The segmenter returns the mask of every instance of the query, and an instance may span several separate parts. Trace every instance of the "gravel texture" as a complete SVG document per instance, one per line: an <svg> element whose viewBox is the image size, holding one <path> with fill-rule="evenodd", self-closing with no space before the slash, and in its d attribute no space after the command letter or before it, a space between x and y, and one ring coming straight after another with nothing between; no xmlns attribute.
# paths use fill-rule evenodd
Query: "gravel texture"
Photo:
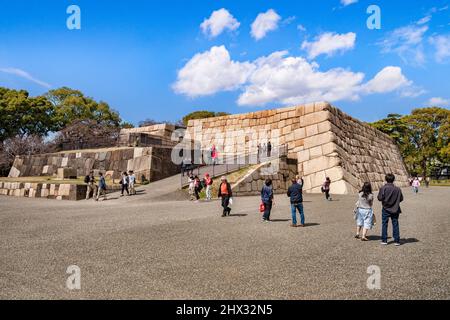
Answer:
<svg viewBox="0 0 450 320"><path fill-rule="evenodd" d="M183 200L182 193L176 193L171 201L163 185L152 184L142 188L137 196L119 198L113 195L111 200L96 202L91 200L76 202L6 197L0 196L0 299L414 299L450 299L450 249L448 240L450 217L450 188L436 187L424 189L416 196L407 188L400 223L403 245L399 247L379 245L381 216L379 202L374 206L379 223L370 234L371 241L363 242L354 239L354 223L352 211L356 196L335 196L331 202L325 201L321 195L306 195L304 204L307 224L306 228L291 228L288 197L277 195L271 223L261 223L258 197L236 198L231 216L222 219L219 201L195 203ZM72 291L66 288L66 268L75 264L81 268L81 290ZM368 290L366 284L368 277L367 268L375 264L381 268L381 290Z"/></svg>

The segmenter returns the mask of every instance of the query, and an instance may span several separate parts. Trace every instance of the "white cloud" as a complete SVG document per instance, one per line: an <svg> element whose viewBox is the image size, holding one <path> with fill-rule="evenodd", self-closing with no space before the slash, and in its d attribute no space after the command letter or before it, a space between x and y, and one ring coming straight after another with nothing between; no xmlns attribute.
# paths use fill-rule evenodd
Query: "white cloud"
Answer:
<svg viewBox="0 0 450 320"><path fill-rule="evenodd" d="M416 24L421 25L428 23L430 20L431 22L432 16L430 15L428 15L424 17L417 21Z"/></svg>
<svg viewBox="0 0 450 320"><path fill-rule="evenodd" d="M412 82L407 79L402 73L401 67L388 66L379 72L373 79L369 81L363 86L363 90L368 94L377 93L382 93L391 92L403 88L411 86Z"/></svg>
<svg viewBox="0 0 450 320"><path fill-rule="evenodd" d="M281 18L273 9L269 9L267 12L259 14L254 21L251 26L251 34L254 39L259 40L265 37L268 32L278 29L278 24Z"/></svg>
<svg viewBox="0 0 450 320"><path fill-rule="evenodd" d="M284 25L288 25L295 21L297 19L296 16L291 16L287 18L282 21L283 26Z"/></svg>
<svg viewBox="0 0 450 320"><path fill-rule="evenodd" d="M306 28L301 24L300 24L298 25L297 26L297 30L305 32L303 31L306 31Z"/></svg>
<svg viewBox="0 0 450 320"><path fill-rule="evenodd" d="M196 54L178 73L177 82L172 86L176 93L184 94L190 97L194 97L210 95L220 91L228 91L237 89L241 85L245 83L250 73L254 68L253 64L246 62L236 62L231 60L229 53L224 46L213 46L210 50L203 53Z"/></svg>
<svg viewBox="0 0 450 320"><path fill-rule="evenodd" d="M432 98L426 102L426 106L431 106L446 107L450 106L450 99L446 99L441 97L434 97Z"/></svg>
<svg viewBox="0 0 450 320"><path fill-rule="evenodd" d="M17 68L0 68L0 72L1 72L14 75L25 79L35 83L43 87L47 88L51 88L51 85L32 76L32 75L25 71Z"/></svg>
<svg viewBox="0 0 450 320"><path fill-rule="evenodd" d="M226 30L233 31L239 28L240 24L229 12L229 11L224 8L214 11L213 11L210 17L204 20L200 26L204 34L213 38L216 37Z"/></svg>
<svg viewBox="0 0 450 320"><path fill-rule="evenodd" d="M264 105L270 102L275 102L285 104L293 104L319 100L335 101L338 100L354 100L358 99L357 89L365 75L361 73L354 73L345 69L337 68L322 72L318 70L319 66L315 63L309 63L305 58L288 56L286 51L281 52L276 52L267 57L262 57L255 61L256 68L250 77L247 85L238 100L238 105Z"/></svg>
<svg viewBox="0 0 450 320"><path fill-rule="evenodd" d="M401 27L394 30L383 40L379 44L382 48L382 53L396 53L406 63L411 63L420 65L425 62L425 57L422 42L425 34L429 28L425 25L420 26L416 25L408 25L410 26Z"/></svg>
<svg viewBox="0 0 450 320"><path fill-rule="evenodd" d="M435 58L437 62L443 62L448 58L450 58L450 35L442 35L438 36L432 37L429 40L432 45L434 46L435 50Z"/></svg>
<svg viewBox="0 0 450 320"><path fill-rule="evenodd" d="M363 95L387 93L396 91L405 97L415 96L409 92L421 93L419 89L414 87L413 83L404 76L400 68L389 66L380 71L373 79L364 83L365 74L341 68L333 68L326 71L321 71L317 63L307 61L304 57L289 56L287 51L276 52L252 61L243 62L233 61L225 47L213 47L208 51L197 54L179 71L177 80L173 87L175 92L193 97L210 95L222 91L241 90L237 103L243 106L261 106L272 102L285 105L303 103L312 101L325 100L332 102L342 100L357 100Z"/></svg>
<svg viewBox="0 0 450 320"><path fill-rule="evenodd" d="M314 38L313 42L304 41L300 47L308 52L308 58L313 59L321 54L325 54L328 56L332 56L334 53L346 51L354 48L355 43L356 39L356 33L351 32L344 34L340 34L329 32L320 35Z"/></svg>
<svg viewBox="0 0 450 320"><path fill-rule="evenodd" d="M341 0L341 4L344 6L347 6L358 2L358 0Z"/></svg>

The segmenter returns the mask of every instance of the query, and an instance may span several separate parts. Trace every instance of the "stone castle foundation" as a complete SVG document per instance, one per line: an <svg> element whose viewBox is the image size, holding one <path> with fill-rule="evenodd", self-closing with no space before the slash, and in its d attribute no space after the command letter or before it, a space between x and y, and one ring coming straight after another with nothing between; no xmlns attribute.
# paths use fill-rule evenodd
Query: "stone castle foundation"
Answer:
<svg viewBox="0 0 450 320"><path fill-rule="evenodd" d="M188 131L191 139L198 140L202 147L207 149L213 144L223 153L255 152L257 143L264 144L270 140L273 146L286 146L289 158L297 160L297 171L303 178L305 183L304 190L313 193L318 193L326 177L330 177L332 193L339 194L349 194L357 192L365 181L370 181L376 191L383 183L385 174L393 172L396 176L396 183L400 186L408 186L407 180L408 174L398 148L390 137L366 124L353 118L326 102L319 102L299 106L234 115L190 121L188 125Z"/></svg>

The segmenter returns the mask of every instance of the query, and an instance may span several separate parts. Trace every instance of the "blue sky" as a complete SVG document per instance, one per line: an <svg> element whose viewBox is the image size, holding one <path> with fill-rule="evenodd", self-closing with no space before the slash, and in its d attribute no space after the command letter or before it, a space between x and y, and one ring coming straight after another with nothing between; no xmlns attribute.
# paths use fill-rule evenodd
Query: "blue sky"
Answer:
<svg viewBox="0 0 450 320"><path fill-rule="evenodd" d="M450 12L448 0L424 1L391 0L387 1L343 0L304 1L277 0L105 1L96 0L48 1L0 0L0 86L27 90L33 95L43 94L51 88L66 86L83 91L87 95L107 102L120 113L123 119L136 124L142 119L177 120L189 112L200 109L241 113L320 100L328 100L346 112L365 121L373 121L392 113L408 113L412 108L431 105L450 106L449 75L450 69ZM77 4L81 10L81 30L69 30L66 25L68 5ZM366 8L375 3L381 10L381 30L368 30Z"/></svg>

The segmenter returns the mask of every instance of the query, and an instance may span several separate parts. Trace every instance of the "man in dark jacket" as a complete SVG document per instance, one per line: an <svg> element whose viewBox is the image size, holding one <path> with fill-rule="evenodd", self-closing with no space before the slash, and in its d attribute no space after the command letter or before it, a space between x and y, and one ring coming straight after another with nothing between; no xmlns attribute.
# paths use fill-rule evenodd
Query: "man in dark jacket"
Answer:
<svg viewBox="0 0 450 320"><path fill-rule="evenodd" d="M403 200L402 190L393 184L395 180L395 176L392 174L387 174L385 178L387 183L381 188L378 194L378 199L382 204L382 237L381 242L383 245L387 245L387 238L389 218L391 219L393 228L393 234L395 245L398 246L400 245L400 237L399 224L398 219L401 212L400 204Z"/></svg>
<svg viewBox="0 0 450 320"><path fill-rule="evenodd" d="M222 199L222 203L223 211L222 217L229 216L231 211L231 209L229 206L230 200L232 196L232 192L230 182L229 184L225 176L221 176L221 183L219 187L218 196L218 197Z"/></svg>
<svg viewBox="0 0 450 320"><path fill-rule="evenodd" d="M297 182L297 179L292 179L292 184L288 189L287 196L290 197L291 206L292 222L292 227L297 227L296 211L298 210L300 215L301 224L298 226L303 227L305 226L305 222L303 206L302 186Z"/></svg>
<svg viewBox="0 0 450 320"><path fill-rule="evenodd" d="M273 200L274 196L273 191L272 180L270 179L266 179L263 187L261 191L261 201L263 202L264 206L264 210L263 219L262 217L263 222L270 222L270 216L273 204Z"/></svg>

